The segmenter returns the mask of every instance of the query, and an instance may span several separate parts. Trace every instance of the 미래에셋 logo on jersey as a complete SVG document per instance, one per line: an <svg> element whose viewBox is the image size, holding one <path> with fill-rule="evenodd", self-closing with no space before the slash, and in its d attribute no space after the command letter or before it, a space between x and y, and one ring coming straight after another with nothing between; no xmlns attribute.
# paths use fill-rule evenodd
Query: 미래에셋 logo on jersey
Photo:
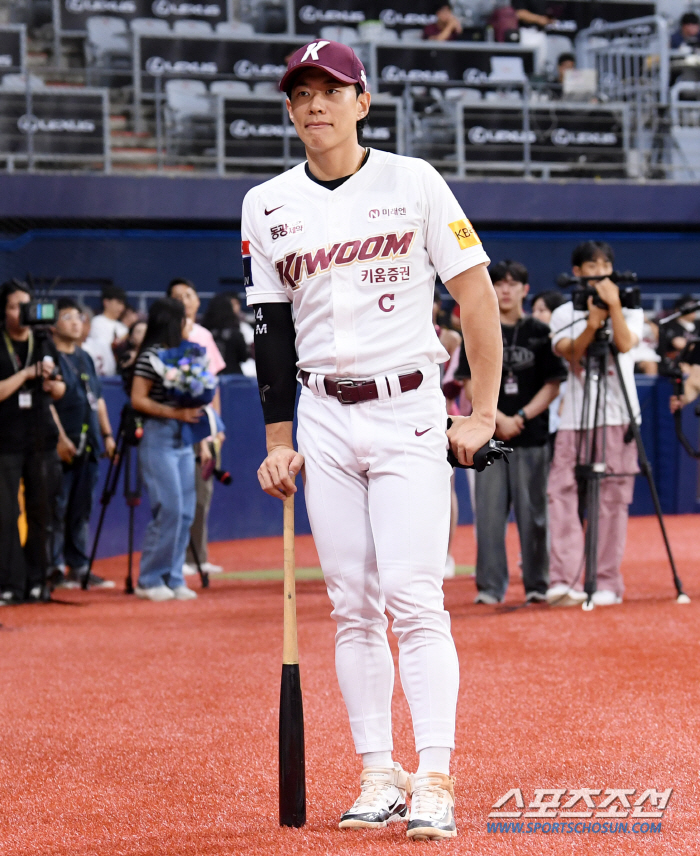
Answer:
<svg viewBox="0 0 700 856"><path fill-rule="evenodd" d="M300 233L304 231L304 222L300 220L295 223L289 224L280 224L270 228L270 233L273 241L279 238Z"/></svg>
<svg viewBox="0 0 700 856"><path fill-rule="evenodd" d="M391 260L409 255L416 233L415 231L407 231L402 234L396 232L371 236L363 240L355 240L323 246L309 251L296 250L275 261L275 268L282 285L297 289L303 280L326 272L333 266L337 267L380 260Z"/></svg>
<svg viewBox="0 0 700 856"><path fill-rule="evenodd" d="M455 236L461 249L467 249L481 244L482 243L472 226L469 220L465 218L449 223L448 226Z"/></svg>
<svg viewBox="0 0 700 856"><path fill-rule="evenodd" d="M368 220L386 219L407 216L407 206L390 206L379 208L375 207L368 210Z"/></svg>

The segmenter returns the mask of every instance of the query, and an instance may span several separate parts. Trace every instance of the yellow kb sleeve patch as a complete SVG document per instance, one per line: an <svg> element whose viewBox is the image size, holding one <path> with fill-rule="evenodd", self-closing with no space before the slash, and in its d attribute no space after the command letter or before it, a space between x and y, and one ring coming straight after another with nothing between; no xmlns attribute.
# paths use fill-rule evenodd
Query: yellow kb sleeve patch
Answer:
<svg viewBox="0 0 700 856"><path fill-rule="evenodd" d="M449 227L455 236L461 249L465 249L479 245L482 243L468 219L461 219L448 224Z"/></svg>

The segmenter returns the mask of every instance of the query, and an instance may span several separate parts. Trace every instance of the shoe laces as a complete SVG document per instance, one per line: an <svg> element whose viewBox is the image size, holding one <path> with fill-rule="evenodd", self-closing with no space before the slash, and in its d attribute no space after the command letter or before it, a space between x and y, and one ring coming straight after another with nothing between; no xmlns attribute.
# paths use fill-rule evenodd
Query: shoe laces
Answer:
<svg viewBox="0 0 700 856"><path fill-rule="evenodd" d="M427 817L441 814L444 806L446 792L440 785L427 783L415 789L412 794L412 810L417 816Z"/></svg>
<svg viewBox="0 0 700 856"><path fill-rule="evenodd" d="M381 774L368 774L361 779L361 792L354 805L354 809L367 806L375 806L380 798L388 802L384 793L389 789L394 787L393 783L389 781Z"/></svg>

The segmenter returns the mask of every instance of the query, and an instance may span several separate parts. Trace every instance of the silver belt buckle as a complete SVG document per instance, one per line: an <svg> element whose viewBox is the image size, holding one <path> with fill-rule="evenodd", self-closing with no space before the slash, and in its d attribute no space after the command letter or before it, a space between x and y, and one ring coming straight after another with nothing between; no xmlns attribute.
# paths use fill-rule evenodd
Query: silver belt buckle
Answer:
<svg viewBox="0 0 700 856"><path fill-rule="evenodd" d="M351 405L355 403L354 401L348 401L343 398L343 390L353 388L358 385L351 380L336 381L336 397L339 402L344 405Z"/></svg>

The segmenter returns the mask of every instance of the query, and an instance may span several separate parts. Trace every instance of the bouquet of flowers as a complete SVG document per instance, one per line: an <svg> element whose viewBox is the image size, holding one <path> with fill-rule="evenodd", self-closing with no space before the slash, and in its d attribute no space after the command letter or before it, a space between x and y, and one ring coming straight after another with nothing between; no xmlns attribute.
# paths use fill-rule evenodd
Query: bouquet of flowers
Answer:
<svg viewBox="0 0 700 856"><path fill-rule="evenodd" d="M179 407L205 407L204 411L198 423L184 423L183 428L183 439L187 442L198 442L224 428L220 418L211 408L205 406L213 400L219 379L208 370L209 362L205 348L193 342L183 341L178 347L160 350L157 354L152 354L150 358L151 365L162 379L163 386L169 399Z"/></svg>
<svg viewBox="0 0 700 856"><path fill-rule="evenodd" d="M157 355L151 355L151 364L162 379L163 386L169 398L180 407L192 407L208 405L213 399L219 379L208 371L209 361L204 347L188 341L184 341L177 347L158 351Z"/></svg>

